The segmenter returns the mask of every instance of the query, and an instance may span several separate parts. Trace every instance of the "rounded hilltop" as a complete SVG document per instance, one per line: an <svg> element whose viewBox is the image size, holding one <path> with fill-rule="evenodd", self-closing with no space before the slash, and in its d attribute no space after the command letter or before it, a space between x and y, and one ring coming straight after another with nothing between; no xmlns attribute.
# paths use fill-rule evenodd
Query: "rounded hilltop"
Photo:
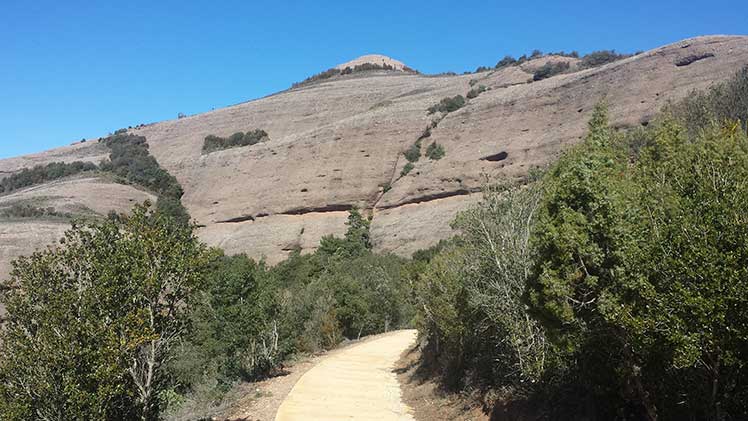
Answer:
<svg viewBox="0 0 748 421"><path fill-rule="evenodd" d="M355 68L356 66L360 66L368 64L385 67L390 67L394 70L403 71L409 68L404 63L387 56L375 54L364 55L335 67L337 69L342 70L346 68Z"/></svg>

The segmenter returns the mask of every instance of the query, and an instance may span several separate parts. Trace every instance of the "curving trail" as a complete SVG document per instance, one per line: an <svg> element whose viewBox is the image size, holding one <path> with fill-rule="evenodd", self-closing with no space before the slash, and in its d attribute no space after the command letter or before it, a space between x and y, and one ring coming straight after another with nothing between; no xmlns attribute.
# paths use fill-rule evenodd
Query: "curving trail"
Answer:
<svg viewBox="0 0 748 421"><path fill-rule="evenodd" d="M404 351L416 341L416 330L403 330L390 333L344 350L329 357L304 374L281 405L275 417L276 421L352 420L413 421L411 410L402 402L400 387L393 369L396 362Z"/></svg>

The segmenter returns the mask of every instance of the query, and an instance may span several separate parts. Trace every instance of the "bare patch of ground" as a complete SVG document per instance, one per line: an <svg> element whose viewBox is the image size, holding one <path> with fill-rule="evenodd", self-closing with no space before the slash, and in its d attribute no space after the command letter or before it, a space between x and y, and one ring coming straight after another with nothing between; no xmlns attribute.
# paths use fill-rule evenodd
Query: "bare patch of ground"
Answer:
<svg viewBox="0 0 748 421"><path fill-rule="evenodd" d="M486 421L490 419L489 415L485 413L480 402L481 398L477 394L455 393L445 391L438 382L438 378L425 371L420 364L421 351L417 345L403 352L395 370L401 386L403 402L412 409L414 417L418 421Z"/></svg>
<svg viewBox="0 0 748 421"><path fill-rule="evenodd" d="M242 383L235 388L236 394L241 397L220 417L214 418L235 421L273 421L277 411L283 401L300 378L309 370L319 363L327 354L303 357L285 369L283 375L252 383Z"/></svg>

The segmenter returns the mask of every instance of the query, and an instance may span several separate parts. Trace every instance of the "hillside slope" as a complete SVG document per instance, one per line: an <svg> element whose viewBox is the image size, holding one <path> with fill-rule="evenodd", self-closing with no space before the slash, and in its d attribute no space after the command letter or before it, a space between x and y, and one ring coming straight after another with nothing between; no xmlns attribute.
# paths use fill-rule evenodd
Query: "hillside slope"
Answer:
<svg viewBox="0 0 748 421"><path fill-rule="evenodd" d="M529 169L549 163L583 135L592 107L603 98L609 103L613 125L622 128L645 124L667 101L726 78L748 63L748 36L710 36L685 40L600 67L556 76L532 83L532 71L553 56L495 71L458 76L429 76L383 71L349 75L302 86L261 99L189 117L139 127L129 132L145 136L157 161L180 181L185 191L183 202L200 226L200 238L231 253L245 252L273 263L285 258L292 249L313 250L323 235L344 233L347 210L354 206L367 210L372 216L372 236L376 249L406 255L451 235L449 222L457 212L479 199L479 189L487 178L513 180L526 174ZM0 277L7 272L8 259L53 240L60 232L44 221L0 221ZM97 162L108 154L97 142L87 142L39 154L0 161L0 177L40 163L81 160ZM202 154L202 146L207 135L225 136L255 129L266 130L270 140L255 145ZM399 177L407 162L403 154L436 118L438 124L423 141L422 151L434 140L447 152L440 161L421 157L407 176ZM443 116L425 111L446 96L464 95L479 84L489 88L460 109ZM110 182L106 192L81 188L79 200L89 208L98 209L101 197L121 195L120 186ZM54 203L56 185L47 186L50 206L63 207ZM112 207L122 208L126 203L113 201Z"/></svg>

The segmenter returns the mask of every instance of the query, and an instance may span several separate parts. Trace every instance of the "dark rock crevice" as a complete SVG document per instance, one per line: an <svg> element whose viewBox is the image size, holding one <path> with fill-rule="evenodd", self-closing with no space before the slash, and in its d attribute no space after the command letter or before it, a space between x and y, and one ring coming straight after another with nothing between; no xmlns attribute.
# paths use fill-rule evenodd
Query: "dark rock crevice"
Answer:
<svg viewBox="0 0 748 421"><path fill-rule="evenodd" d="M395 204L382 206L377 209L383 210L397 208L403 206L413 204L418 204L447 198L457 196L468 195L474 193L479 192L481 188L464 188L450 191L434 193L409 199Z"/></svg>
<svg viewBox="0 0 748 421"><path fill-rule="evenodd" d="M508 154L505 150L496 154L491 155L481 158L481 160L492 162L497 162L505 160L508 156Z"/></svg>
<svg viewBox="0 0 748 421"><path fill-rule="evenodd" d="M679 67L687 66L697 61L712 57L714 57L714 53L702 53L698 54L694 54L678 59L675 63L676 66Z"/></svg>

